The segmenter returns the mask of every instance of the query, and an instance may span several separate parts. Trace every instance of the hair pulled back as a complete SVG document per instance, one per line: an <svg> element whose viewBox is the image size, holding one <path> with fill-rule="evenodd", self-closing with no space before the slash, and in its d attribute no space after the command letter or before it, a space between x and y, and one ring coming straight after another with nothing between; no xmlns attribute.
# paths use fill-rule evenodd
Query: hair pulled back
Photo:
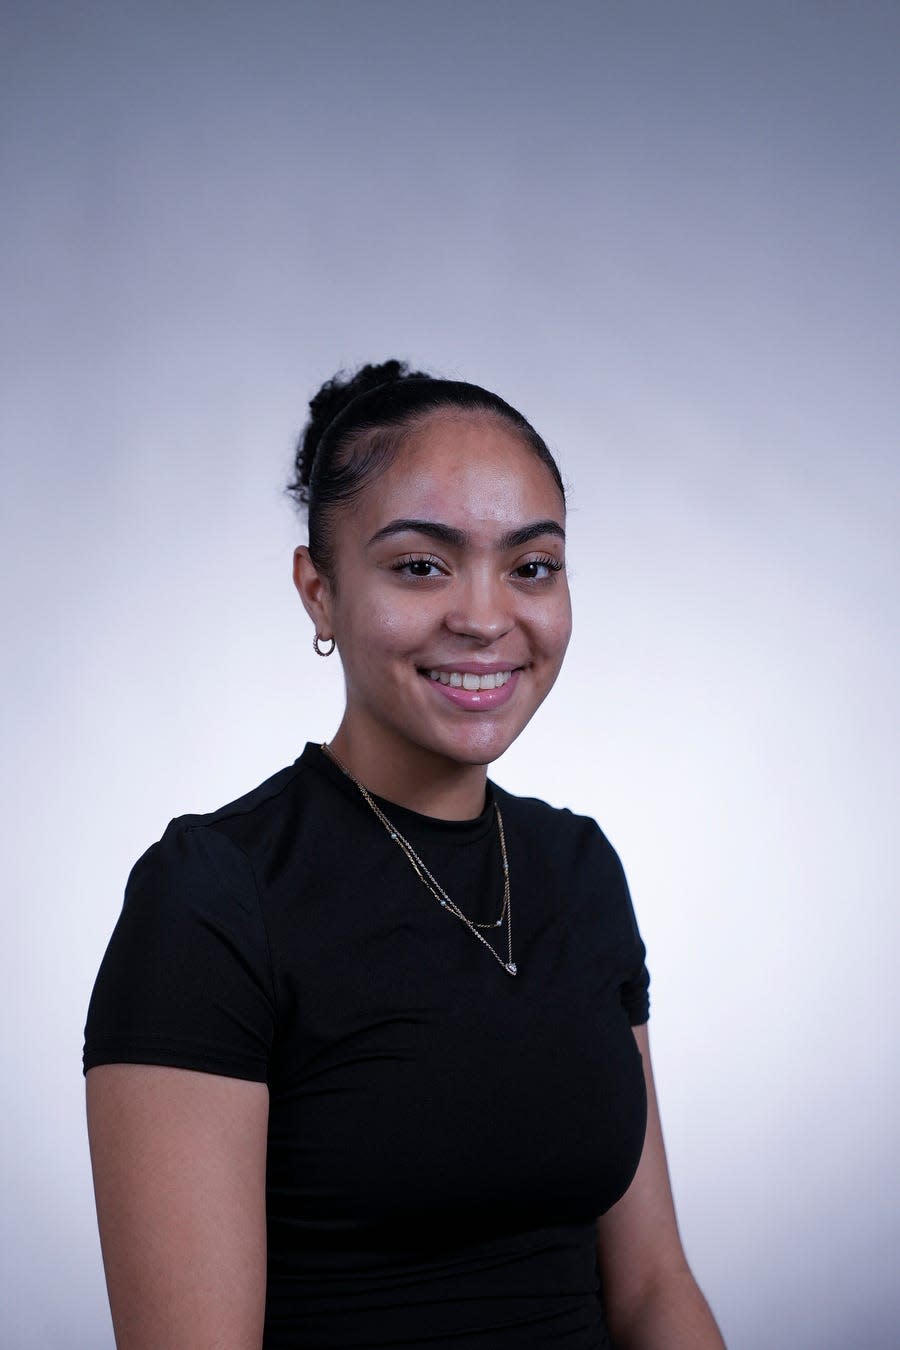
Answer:
<svg viewBox="0 0 900 1350"><path fill-rule="evenodd" d="M394 457L415 425L435 410L446 409L487 412L505 420L546 464L565 502L565 490L556 461L544 441L522 414L494 393L472 383L442 379L420 371L411 371L406 363L393 358L380 364L365 364L350 377L343 370L324 383L309 403L310 416L295 449L294 475L286 490L300 510L307 509L309 552L315 566L335 585L336 579L333 532L335 512L353 503L370 480Z"/></svg>

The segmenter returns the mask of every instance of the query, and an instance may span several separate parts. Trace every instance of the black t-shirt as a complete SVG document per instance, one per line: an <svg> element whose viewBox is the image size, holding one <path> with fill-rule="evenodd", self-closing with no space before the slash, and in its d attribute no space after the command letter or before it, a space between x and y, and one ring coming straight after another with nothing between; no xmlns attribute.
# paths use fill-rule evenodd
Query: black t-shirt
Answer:
<svg viewBox="0 0 900 1350"><path fill-rule="evenodd" d="M649 974L623 868L616 852L594 820L487 784L485 810L472 821L442 821L375 799L465 915L482 924L500 916L503 889L495 801L502 814L510 867L512 954L518 973L511 976L460 919L438 903L352 783L318 746L308 743L298 759L237 800L211 813L178 816L135 864L87 1009L83 1068L114 1061L165 1064L268 1083L270 1097L267 1166L268 1268L264 1349L403 1346L410 1350L521 1350L549 1346L596 1350L608 1344L596 1258L596 1219L626 1192L640 1158L647 1118L643 1070L631 1026L647 1020ZM505 962L508 930L478 929Z"/></svg>

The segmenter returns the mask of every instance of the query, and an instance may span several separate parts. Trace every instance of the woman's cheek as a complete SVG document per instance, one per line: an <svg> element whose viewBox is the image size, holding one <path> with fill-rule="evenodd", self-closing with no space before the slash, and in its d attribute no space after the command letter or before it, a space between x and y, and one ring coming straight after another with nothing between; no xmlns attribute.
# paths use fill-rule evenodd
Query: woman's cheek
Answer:
<svg viewBox="0 0 900 1350"><path fill-rule="evenodd" d="M538 612L533 612L531 616L532 628L541 644L549 651L565 651L571 635L572 627L572 618L570 601L567 594L550 598Z"/></svg>
<svg viewBox="0 0 900 1350"><path fill-rule="evenodd" d="M373 599L362 618L372 643L383 650L398 653L417 647L420 640L433 631L435 620L431 607L423 603L424 597L401 596L392 596L389 601Z"/></svg>

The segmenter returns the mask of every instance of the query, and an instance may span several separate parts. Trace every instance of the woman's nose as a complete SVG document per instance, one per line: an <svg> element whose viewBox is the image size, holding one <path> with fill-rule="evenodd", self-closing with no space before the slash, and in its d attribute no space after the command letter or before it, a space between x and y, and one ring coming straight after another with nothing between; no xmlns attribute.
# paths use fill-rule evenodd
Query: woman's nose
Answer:
<svg viewBox="0 0 900 1350"><path fill-rule="evenodd" d="M472 637L486 644L497 640L512 628L514 620L508 597L500 585L484 581L471 583L455 592L452 604L445 616L445 624L449 630L456 634Z"/></svg>

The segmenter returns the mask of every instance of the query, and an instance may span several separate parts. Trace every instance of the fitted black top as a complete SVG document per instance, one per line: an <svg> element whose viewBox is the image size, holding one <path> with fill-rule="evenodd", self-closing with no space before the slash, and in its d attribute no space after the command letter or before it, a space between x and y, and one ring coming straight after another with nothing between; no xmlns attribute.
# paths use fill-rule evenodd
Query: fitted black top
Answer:
<svg viewBox="0 0 900 1350"><path fill-rule="evenodd" d="M641 1059L630 1026L648 1020L648 972L625 876L616 851L594 820L487 784L485 808L473 821L439 821L375 798L457 905L475 922L499 917L503 888L494 802L502 812L510 868L512 953L518 974L510 975L470 930L428 891L354 785L318 746L308 743L298 759L237 800L210 813L178 816L136 862L88 1006L82 1067L115 1061L165 1064L268 1083L270 1097L266 1186L268 1263L264 1349L403 1346L447 1350L521 1350L548 1346L595 1350L608 1345L596 1257L596 1218L624 1194L636 1170L645 1134L646 1100ZM506 961L507 928L479 929Z"/></svg>

